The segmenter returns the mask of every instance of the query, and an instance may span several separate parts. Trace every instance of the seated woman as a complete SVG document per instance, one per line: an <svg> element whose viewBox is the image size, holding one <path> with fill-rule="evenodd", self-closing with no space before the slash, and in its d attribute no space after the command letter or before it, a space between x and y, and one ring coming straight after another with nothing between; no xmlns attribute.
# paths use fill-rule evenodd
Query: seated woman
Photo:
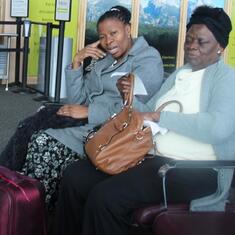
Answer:
<svg viewBox="0 0 235 235"><path fill-rule="evenodd" d="M131 224L131 216L134 209L150 203L162 203L162 182L157 173L159 168L164 164L175 159L182 160L186 159L195 160L234 159L235 147L235 114L234 110L235 104L235 70L224 64L221 55L228 43L229 35L232 28L230 19L222 9L205 6L201 6L194 11L187 26L185 45L185 58L188 63L176 71L167 79L158 93L153 97L149 103L150 110L154 110L163 102L174 99L180 101L183 106L183 112L179 113L172 104L161 112L143 112L144 119L156 122L169 131L164 135L158 135L156 139L157 150L162 154L145 160L139 165L119 174L111 176L98 170L88 161L75 162L66 169L62 180L55 222L55 235L75 234L114 235L127 234ZM189 175L179 170L173 173L175 177L170 177L168 183L168 202L188 202L192 200L215 192L217 185L217 171L212 169L204 169L199 172L191 171ZM220 205L225 203L226 197L220 197L221 201L214 204L215 210ZM232 180L224 181L222 193L226 193L225 185L229 185Z"/></svg>
<svg viewBox="0 0 235 235"><path fill-rule="evenodd" d="M163 78L163 68L161 58L157 50L149 46L143 37L132 39L130 31L131 28L130 23L131 14L129 10L121 6L115 6L103 14L99 19L97 23L97 29L99 36L99 40L89 45L77 52L71 65L67 67L66 72L67 94L69 103L61 107L56 114L77 119L88 118L88 123L82 126L59 129L48 129L44 131L40 131L33 134L29 143L26 159L21 170L23 174L28 175L39 180L44 184L46 192L46 201L49 206L53 204L56 198L56 191L62 173L66 166L72 162L84 158L83 145L84 138L93 127L104 122L112 115L120 110L122 105L122 97L116 85L116 83L121 91L125 88L125 75L132 72L141 79L148 93L146 96L140 95L135 97L134 102L134 106L141 111L145 104L161 86ZM89 70L84 75L82 63L86 57L91 57L93 60L89 67ZM157 73L157 78L153 78Z"/></svg>

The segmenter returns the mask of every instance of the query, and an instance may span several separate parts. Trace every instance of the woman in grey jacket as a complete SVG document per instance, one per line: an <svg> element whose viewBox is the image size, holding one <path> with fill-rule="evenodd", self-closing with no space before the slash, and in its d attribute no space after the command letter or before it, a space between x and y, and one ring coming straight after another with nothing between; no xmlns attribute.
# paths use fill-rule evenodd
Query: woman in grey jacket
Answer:
<svg viewBox="0 0 235 235"><path fill-rule="evenodd" d="M144 107L146 103L161 86L163 79L163 67L161 58L157 50L149 46L143 37L132 39L130 32L130 21L131 15L128 9L120 6L115 6L101 16L97 23L97 28L99 36L99 40L87 46L81 50L74 56L73 63L66 68L66 79L68 104L60 108L57 114L78 119L88 118L88 123L82 126L60 129L50 129L36 133L32 137L29 145L25 163L22 170L22 173L38 179L43 182L46 190L46 203L54 202L56 197L55 193L62 173L68 164L84 157L83 146L84 139L94 126L102 123L115 113L120 111L122 104L122 94L125 87L125 75L129 73L134 73L143 83L148 95L136 94L134 101L134 106L141 111ZM83 60L88 57L92 57L92 61L87 72L83 74Z"/></svg>
<svg viewBox="0 0 235 235"><path fill-rule="evenodd" d="M230 19L222 8L213 8L206 6L201 6L195 10L188 23L185 44L185 59L189 63L177 70L167 79L158 93L148 103L149 111L143 112L144 119L158 125L165 130L157 134L156 143L158 155L148 158L139 165L119 174L111 176L98 170L88 161L75 162L66 169L61 184L61 190L57 206L55 234L60 235L70 234L83 235L93 234L98 235L127 235L132 222L131 215L134 209L148 204L159 203L163 201L162 181L157 172L161 166L174 160L194 160L235 159L235 98L234 94L235 86L235 70L224 64L220 57L228 42L229 34L232 28ZM168 173L172 175L167 179L168 191L168 201L172 203L176 202L180 203L193 201L191 205L192 210L223 210L227 198L233 172L229 170L218 171L211 169L204 169L197 171L179 169ZM172 99L179 101L183 104L183 111L179 113L178 106L172 105L167 106L161 113L153 111L161 104ZM211 195L197 200L193 199L211 194L213 192L217 192ZM217 175L219 181L217 191Z"/></svg>

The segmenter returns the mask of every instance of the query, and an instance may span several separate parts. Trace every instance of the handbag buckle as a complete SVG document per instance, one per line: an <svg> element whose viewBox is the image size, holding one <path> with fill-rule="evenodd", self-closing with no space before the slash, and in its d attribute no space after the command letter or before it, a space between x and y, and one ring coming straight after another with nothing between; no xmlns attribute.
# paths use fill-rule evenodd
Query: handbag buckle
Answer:
<svg viewBox="0 0 235 235"><path fill-rule="evenodd" d="M105 147L105 145L99 145L99 150L102 151Z"/></svg>
<svg viewBox="0 0 235 235"><path fill-rule="evenodd" d="M111 119L115 118L117 115L115 112L111 117Z"/></svg>
<svg viewBox="0 0 235 235"><path fill-rule="evenodd" d="M127 121L126 123L125 121L122 125L123 129L125 129L128 125Z"/></svg>
<svg viewBox="0 0 235 235"><path fill-rule="evenodd" d="M140 135L136 135L136 139L139 141L143 139L144 138L141 134L141 137Z"/></svg>
<svg viewBox="0 0 235 235"><path fill-rule="evenodd" d="M87 142L91 139L93 138L96 133L96 132L92 130L92 132L91 130L85 138L86 143Z"/></svg>
<svg viewBox="0 0 235 235"><path fill-rule="evenodd" d="M142 135L140 131L139 131L135 133L137 134L135 136L136 140L140 141L141 140L144 138L143 133Z"/></svg>

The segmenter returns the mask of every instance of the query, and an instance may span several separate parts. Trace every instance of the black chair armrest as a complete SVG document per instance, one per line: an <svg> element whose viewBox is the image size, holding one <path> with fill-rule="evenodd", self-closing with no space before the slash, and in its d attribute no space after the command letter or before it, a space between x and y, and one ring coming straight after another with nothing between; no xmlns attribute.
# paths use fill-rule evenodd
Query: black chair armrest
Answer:
<svg viewBox="0 0 235 235"><path fill-rule="evenodd" d="M173 161L170 163L164 165L160 168L158 172L161 177L162 177L166 176L167 172L172 169L179 168L194 168L194 169L198 168L202 169L203 168L213 168L222 169L220 168L227 169L234 169L235 167L235 161L233 160L207 160L203 161L193 160L176 160L178 161Z"/></svg>
<svg viewBox="0 0 235 235"><path fill-rule="evenodd" d="M162 166L158 171L159 176L162 177L163 194L164 198L164 205L166 209L167 207L166 187L166 178L167 174L170 170L183 168L188 169L188 168L197 169L207 168L226 169L234 169L235 167L235 161L233 160L210 160L204 161L190 160L176 160Z"/></svg>

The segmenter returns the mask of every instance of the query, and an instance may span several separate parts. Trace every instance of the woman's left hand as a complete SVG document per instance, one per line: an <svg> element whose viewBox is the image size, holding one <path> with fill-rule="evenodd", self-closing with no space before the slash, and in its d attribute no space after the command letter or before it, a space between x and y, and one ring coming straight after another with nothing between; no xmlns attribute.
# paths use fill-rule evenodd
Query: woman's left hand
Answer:
<svg viewBox="0 0 235 235"><path fill-rule="evenodd" d="M122 76L124 77L119 78L116 84L117 87L123 99L125 98L125 94L128 94L130 92L131 86L131 82L127 80L127 76Z"/></svg>
<svg viewBox="0 0 235 235"><path fill-rule="evenodd" d="M87 118L88 116L88 107L81 105L77 104L67 105L67 104L63 106L57 111L58 116L59 115L75 118L78 119L83 118Z"/></svg>

